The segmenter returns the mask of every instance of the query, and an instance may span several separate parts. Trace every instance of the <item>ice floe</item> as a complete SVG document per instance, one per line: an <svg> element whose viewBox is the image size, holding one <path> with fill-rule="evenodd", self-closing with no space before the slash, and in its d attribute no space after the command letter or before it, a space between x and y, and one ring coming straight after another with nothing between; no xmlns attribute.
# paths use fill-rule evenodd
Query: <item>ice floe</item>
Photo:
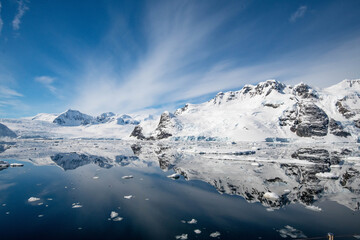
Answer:
<svg viewBox="0 0 360 240"><path fill-rule="evenodd" d="M281 237L286 238L290 237L291 238L307 238L307 237L302 231L298 230L291 226L287 225L282 229L278 230L279 233Z"/></svg>
<svg viewBox="0 0 360 240"><path fill-rule="evenodd" d="M319 207L311 205L307 206L306 205L306 209L307 209L318 212L322 211L323 210Z"/></svg>
<svg viewBox="0 0 360 240"><path fill-rule="evenodd" d="M221 235L220 232L216 231L216 232L211 233L210 236L211 237L215 238Z"/></svg>
<svg viewBox="0 0 360 240"><path fill-rule="evenodd" d="M189 224L196 224L197 222L197 220L195 219L193 219L187 222Z"/></svg>
<svg viewBox="0 0 360 240"><path fill-rule="evenodd" d="M176 173L172 174L167 176L167 177L172 179L176 179L180 178L180 175Z"/></svg>
<svg viewBox="0 0 360 240"><path fill-rule="evenodd" d="M196 229L193 231L197 234L201 234L201 230L197 229Z"/></svg>
<svg viewBox="0 0 360 240"><path fill-rule="evenodd" d="M28 200L28 202L33 202L40 201L40 198L34 197L30 197Z"/></svg>
<svg viewBox="0 0 360 240"><path fill-rule="evenodd" d="M72 208L82 208L83 206L79 203L73 203L72 206Z"/></svg>
<svg viewBox="0 0 360 240"><path fill-rule="evenodd" d="M176 239L184 240L188 239L188 234L183 234L175 236Z"/></svg>
<svg viewBox="0 0 360 240"><path fill-rule="evenodd" d="M134 177L131 175L127 175L129 176L123 176L122 179L130 179Z"/></svg>
<svg viewBox="0 0 360 240"><path fill-rule="evenodd" d="M126 199L131 199L135 196L131 195L127 195L123 197Z"/></svg>

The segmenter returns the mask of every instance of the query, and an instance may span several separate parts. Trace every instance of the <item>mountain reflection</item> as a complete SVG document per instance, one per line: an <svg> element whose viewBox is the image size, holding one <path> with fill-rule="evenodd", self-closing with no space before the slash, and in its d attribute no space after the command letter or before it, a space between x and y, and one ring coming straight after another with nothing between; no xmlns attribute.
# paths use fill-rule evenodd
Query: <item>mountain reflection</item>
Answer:
<svg viewBox="0 0 360 240"><path fill-rule="evenodd" d="M252 203L258 202L271 209L278 208L294 203L300 203L313 210L322 210L312 205L324 201L334 201L353 210L359 210L360 202L360 165L352 159L358 159L358 150L356 145L348 148L342 146L327 148L323 147L319 148L304 147L298 148L294 146L281 144L277 145L265 144L242 152L237 150L246 147L242 146L211 146L207 145L201 146L196 144L188 145L140 143L118 145L111 142L104 142L107 147L90 142L78 152L55 152L54 146L62 146L63 150L70 149L73 143L45 142L37 145L32 142L25 142L14 148L1 153L2 158L13 159L28 159L38 165L51 165L55 164L65 170L73 170L89 164L94 164L102 168L107 169L114 167L159 167L164 171L172 170L183 176L185 180L200 180L213 186L221 194L237 195Z"/></svg>

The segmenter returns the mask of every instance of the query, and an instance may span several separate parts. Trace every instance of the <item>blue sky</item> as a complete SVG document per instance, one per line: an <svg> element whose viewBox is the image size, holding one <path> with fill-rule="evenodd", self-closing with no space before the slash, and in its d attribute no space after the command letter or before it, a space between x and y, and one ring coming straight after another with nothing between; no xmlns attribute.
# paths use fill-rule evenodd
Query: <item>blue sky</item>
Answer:
<svg viewBox="0 0 360 240"><path fill-rule="evenodd" d="M19 117L35 115L40 112L58 113L70 108L94 115L108 111L119 113L130 113L142 111L160 112L166 109L171 111L187 102L196 103L207 100L220 91L240 89L244 84L254 84L269 79L275 79L290 84L301 82L320 87L326 87L345 79L360 78L360 1L320 1L299 1L295 0L273 1L217 1L213 0L115 1L31 0L0 0L0 117Z"/></svg>

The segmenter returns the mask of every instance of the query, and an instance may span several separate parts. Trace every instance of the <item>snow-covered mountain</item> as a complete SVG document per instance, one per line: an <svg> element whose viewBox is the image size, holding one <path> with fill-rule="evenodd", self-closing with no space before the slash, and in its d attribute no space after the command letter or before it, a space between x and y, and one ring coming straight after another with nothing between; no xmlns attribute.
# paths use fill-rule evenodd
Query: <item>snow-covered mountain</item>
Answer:
<svg viewBox="0 0 360 240"><path fill-rule="evenodd" d="M0 137L9 137L14 138L18 136L11 130L6 126L5 125L0 123Z"/></svg>
<svg viewBox="0 0 360 240"><path fill-rule="evenodd" d="M79 111L70 109L63 113L59 114L54 114L40 113L33 117L29 117L18 119L0 119L0 122L12 129L17 135L23 138L108 138L121 139L128 138L136 125L143 121L147 121L154 118L150 115L141 115L139 114L135 115L115 114L111 112L104 113L95 117L82 113Z"/></svg>
<svg viewBox="0 0 360 240"><path fill-rule="evenodd" d="M81 111L73 110L70 109L56 117L53 121L53 123L64 126L73 126L86 125L91 123L94 122L94 117L88 115L80 112Z"/></svg>
<svg viewBox="0 0 360 240"><path fill-rule="evenodd" d="M360 131L360 79L354 80L345 80L331 87L321 90L316 90L308 85L303 83L293 86L286 85L275 80L269 80L255 85L246 85L239 91L220 92L213 99L201 104L188 104L172 113L166 112L162 114L158 125L146 134L142 123L134 129L131 136L140 139L160 139L169 138L175 140L210 140L223 139L237 141L246 141L251 140L258 141L267 138L290 139L308 138L322 138L326 140L357 141Z"/></svg>

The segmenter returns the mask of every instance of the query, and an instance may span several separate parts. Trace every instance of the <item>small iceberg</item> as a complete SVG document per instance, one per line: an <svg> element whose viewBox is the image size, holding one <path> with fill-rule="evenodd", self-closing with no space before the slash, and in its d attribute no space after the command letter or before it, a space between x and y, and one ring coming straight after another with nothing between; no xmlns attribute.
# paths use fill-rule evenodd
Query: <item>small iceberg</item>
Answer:
<svg viewBox="0 0 360 240"><path fill-rule="evenodd" d="M166 177L169 177L167 178L175 179L179 179L180 177L180 175L176 173L173 174Z"/></svg>
<svg viewBox="0 0 360 240"><path fill-rule="evenodd" d="M117 221L115 222L120 221L124 220L123 219L123 218L118 216L119 214L117 212L113 211L111 211L110 215L110 219L108 220Z"/></svg>
<svg viewBox="0 0 360 240"><path fill-rule="evenodd" d="M215 238L221 235L220 232L216 231L216 232L211 233L210 236L211 237Z"/></svg>
<svg viewBox="0 0 360 240"><path fill-rule="evenodd" d="M176 239L184 240L188 239L188 234L183 234L175 236Z"/></svg>
<svg viewBox="0 0 360 240"><path fill-rule="evenodd" d="M193 231L197 234L201 234L201 230L197 229L196 229Z"/></svg>
<svg viewBox="0 0 360 240"><path fill-rule="evenodd" d="M189 224L196 224L197 222L197 220L195 219L193 219L187 222Z"/></svg>
<svg viewBox="0 0 360 240"><path fill-rule="evenodd" d="M323 210L319 207L311 205L307 206L305 208L310 210L318 212L322 211Z"/></svg>
<svg viewBox="0 0 360 240"><path fill-rule="evenodd" d="M33 202L40 201L40 198L34 197L30 197L28 200L28 202Z"/></svg>
<svg viewBox="0 0 360 240"><path fill-rule="evenodd" d="M126 195L128 196L124 196L124 199L131 199L135 196L131 195Z"/></svg>
<svg viewBox="0 0 360 240"><path fill-rule="evenodd" d="M72 206L72 208L82 208L83 206L79 203L73 203Z"/></svg>
<svg viewBox="0 0 360 240"><path fill-rule="evenodd" d="M129 176L123 176L122 179L132 179L134 177L131 175L127 175Z"/></svg>

